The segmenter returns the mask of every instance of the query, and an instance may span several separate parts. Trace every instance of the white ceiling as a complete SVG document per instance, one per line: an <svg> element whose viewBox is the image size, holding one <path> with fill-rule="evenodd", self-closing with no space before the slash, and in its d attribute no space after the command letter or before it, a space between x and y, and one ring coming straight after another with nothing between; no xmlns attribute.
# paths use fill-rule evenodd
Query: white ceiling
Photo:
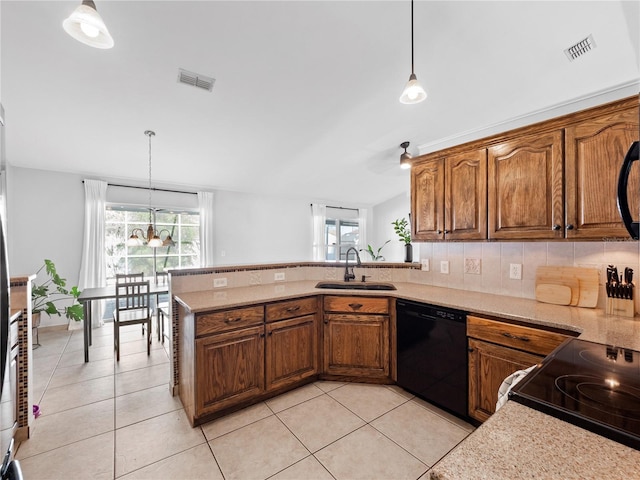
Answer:
<svg viewBox="0 0 640 480"><path fill-rule="evenodd" d="M401 141L410 140L413 153L471 135L484 136L489 126L623 85L636 90L640 76L638 2L603 1L561 2L415 1L415 71L430 97L419 105L402 105L397 100L410 72L410 2L406 1L94 1L116 43L112 50L97 50L75 41L62 30L61 23L81 1L1 1L1 54L0 99L6 111L6 158L14 166L78 173L144 185L148 179L146 129L153 129L153 185L230 190L283 195L359 205L373 205L409 190L409 173L398 168ZM216 78L212 93L177 83L179 67ZM571 63L562 50L593 33L598 48Z"/></svg>

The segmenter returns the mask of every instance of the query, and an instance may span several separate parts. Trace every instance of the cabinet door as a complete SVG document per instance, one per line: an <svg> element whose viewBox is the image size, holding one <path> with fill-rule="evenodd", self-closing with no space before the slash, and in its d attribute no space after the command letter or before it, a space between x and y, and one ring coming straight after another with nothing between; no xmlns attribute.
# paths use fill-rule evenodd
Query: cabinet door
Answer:
<svg viewBox="0 0 640 480"><path fill-rule="evenodd" d="M563 176L563 133L560 130L544 134L519 138L488 148L488 183L489 239L551 239L564 237Z"/></svg>
<svg viewBox="0 0 640 480"><path fill-rule="evenodd" d="M412 212L412 239L423 241L444 239L444 186L445 168L444 159L435 159L416 164L411 170Z"/></svg>
<svg viewBox="0 0 640 480"><path fill-rule="evenodd" d="M503 380L516 371L530 367L540 362L543 357L474 339L469 337L469 415L480 421L485 421L495 412L495 408L498 397L498 390Z"/></svg>
<svg viewBox="0 0 640 480"><path fill-rule="evenodd" d="M324 361L325 373L339 375L378 378L388 377L390 370L389 345L389 316L385 315L329 314L325 314L324 345Z"/></svg>
<svg viewBox="0 0 640 480"><path fill-rule="evenodd" d="M318 373L318 327L316 315L309 315L301 317L266 324L266 389L270 390L286 386Z"/></svg>
<svg viewBox="0 0 640 480"><path fill-rule="evenodd" d="M608 237L628 237L617 208L617 189L618 175L624 157L632 143L639 139L639 114L637 105L633 108L602 115L574 125L566 129L566 228L568 238L585 238L600 239ZM640 168L633 167L629 184L629 192L630 208L637 220L639 210Z"/></svg>
<svg viewBox="0 0 640 480"><path fill-rule="evenodd" d="M226 333L196 339L196 372L194 388L196 392L196 416L216 411L244 400L249 399L264 392L264 326L259 326Z"/></svg>
<svg viewBox="0 0 640 480"><path fill-rule="evenodd" d="M452 156L446 159L445 192L445 235L446 239L456 240L487 239L487 174L486 151L485 148Z"/></svg>

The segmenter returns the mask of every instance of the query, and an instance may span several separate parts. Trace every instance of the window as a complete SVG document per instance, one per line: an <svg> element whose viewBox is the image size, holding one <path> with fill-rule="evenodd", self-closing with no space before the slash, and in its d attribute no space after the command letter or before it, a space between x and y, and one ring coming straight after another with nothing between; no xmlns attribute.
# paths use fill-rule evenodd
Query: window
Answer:
<svg viewBox="0 0 640 480"><path fill-rule="evenodd" d="M106 271L107 279L113 279L117 273L134 273L142 271L147 276L152 277L154 272L173 268L196 267L200 264L199 213L184 211L179 212L165 211L157 211L156 216L156 228L163 239L169 233L177 245L161 247L154 249L146 246L126 247L126 241L134 228L139 228L146 233L149 222L149 211L145 208L112 205L107 207L105 214L105 224Z"/></svg>
<svg viewBox="0 0 640 480"><path fill-rule="evenodd" d="M360 248L360 229L358 215L358 210L352 209L340 209L331 207L327 207L327 216L325 222L325 236L326 254L325 259L329 261L345 260L347 250L351 247Z"/></svg>

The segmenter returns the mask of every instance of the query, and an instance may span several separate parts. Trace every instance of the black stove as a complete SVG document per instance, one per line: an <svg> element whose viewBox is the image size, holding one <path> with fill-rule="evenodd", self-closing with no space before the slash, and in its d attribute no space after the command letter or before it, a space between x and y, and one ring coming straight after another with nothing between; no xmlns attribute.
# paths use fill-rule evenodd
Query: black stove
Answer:
<svg viewBox="0 0 640 480"><path fill-rule="evenodd" d="M510 399L634 448L640 450L640 352L586 341L573 338L562 344L510 391L509 395Z"/></svg>

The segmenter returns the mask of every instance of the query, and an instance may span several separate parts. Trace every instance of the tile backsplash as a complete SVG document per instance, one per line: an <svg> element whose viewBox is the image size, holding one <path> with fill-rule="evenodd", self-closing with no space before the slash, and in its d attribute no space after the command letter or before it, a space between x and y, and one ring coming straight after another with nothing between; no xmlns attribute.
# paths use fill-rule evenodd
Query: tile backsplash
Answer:
<svg viewBox="0 0 640 480"><path fill-rule="evenodd" d="M628 266L634 270L636 279L640 278L640 241L618 241L616 242L543 242L425 243L420 244L420 259L428 259L431 267L429 272L416 270L410 271L410 281L424 284L526 298L535 298L535 279L537 267L546 265L591 267L599 270L601 290L599 296L598 307L604 308L606 295L604 289L606 266L610 264L617 265L619 272ZM510 279L511 264L521 265L521 280ZM448 273L441 273L440 264L444 261L448 262ZM640 303L636 294L636 312ZM479 275L476 267L479 262Z"/></svg>

